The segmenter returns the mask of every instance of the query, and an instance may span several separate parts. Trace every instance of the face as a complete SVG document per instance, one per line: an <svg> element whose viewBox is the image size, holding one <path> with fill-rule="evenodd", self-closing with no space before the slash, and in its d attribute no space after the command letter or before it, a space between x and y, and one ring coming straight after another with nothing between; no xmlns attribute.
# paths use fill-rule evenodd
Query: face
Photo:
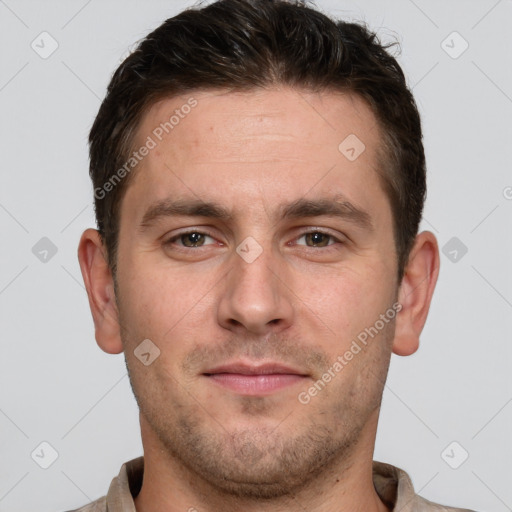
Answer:
<svg viewBox="0 0 512 512"><path fill-rule="evenodd" d="M135 147L152 146L141 162L122 202L118 253L117 298L127 366L144 423L172 460L221 490L242 496L278 496L301 486L331 464L346 462L360 449L371 450L393 338L397 296L396 261L390 205L378 179L380 133L375 118L363 101L348 94L299 92L286 88L244 93L205 91L158 102L148 111L137 132ZM149 338L151 348L144 364L136 355L139 344ZM160 127L178 110L171 129Z"/></svg>

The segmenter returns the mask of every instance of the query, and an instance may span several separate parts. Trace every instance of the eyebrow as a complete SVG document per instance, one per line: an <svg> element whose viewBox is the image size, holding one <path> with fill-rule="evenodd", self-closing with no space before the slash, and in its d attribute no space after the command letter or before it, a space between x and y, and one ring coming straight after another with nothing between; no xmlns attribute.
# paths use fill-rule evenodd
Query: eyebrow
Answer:
<svg viewBox="0 0 512 512"><path fill-rule="evenodd" d="M359 227L368 231L373 231L374 227L370 214L351 203L341 196L330 198L307 199L301 198L290 203L281 204L278 208L277 217L281 220L306 218L324 216L340 218L348 221ZM204 201L197 199L180 199L174 200L169 198L157 202L149 206L145 213L139 226L139 231L143 232L161 219L176 216L203 217L228 221L232 221L234 217L231 211L218 203Z"/></svg>

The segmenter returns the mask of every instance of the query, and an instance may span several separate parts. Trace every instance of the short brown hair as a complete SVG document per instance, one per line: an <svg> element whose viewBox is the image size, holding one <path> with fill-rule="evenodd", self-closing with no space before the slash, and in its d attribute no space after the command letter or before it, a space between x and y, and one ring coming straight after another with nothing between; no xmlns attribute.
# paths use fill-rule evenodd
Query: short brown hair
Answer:
<svg viewBox="0 0 512 512"><path fill-rule="evenodd" d="M115 278L121 201L134 173L130 173L107 193L96 194L128 160L135 133L144 114L156 101L195 90L220 89L243 91L280 84L310 91L329 90L351 92L363 98L371 108L381 127L383 156L379 176L393 213L393 228L398 261L398 277L401 282L407 260L419 227L426 193L426 171L420 118L413 96L407 86L403 72L396 60L388 51L390 45L382 45L376 35L360 24L334 20L299 0L218 0L205 7L190 8L167 20L140 42L135 50L119 67L114 74L90 132L90 174L95 191L95 210L98 229L107 252L109 265Z"/></svg>

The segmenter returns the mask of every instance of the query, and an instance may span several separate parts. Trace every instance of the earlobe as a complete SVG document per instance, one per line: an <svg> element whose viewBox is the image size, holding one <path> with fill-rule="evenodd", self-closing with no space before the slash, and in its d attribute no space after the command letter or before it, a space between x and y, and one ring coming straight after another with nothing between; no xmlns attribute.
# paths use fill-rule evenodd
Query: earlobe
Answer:
<svg viewBox="0 0 512 512"><path fill-rule="evenodd" d="M402 308L396 319L393 353L404 356L413 354L419 348L419 338L425 324L439 272L440 261L437 241L433 233L425 231L417 235L413 246L399 291L399 300Z"/></svg>
<svg viewBox="0 0 512 512"><path fill-rule="evenodd" d="M119 316L114 292L113 279L106 257L104 248L98 231L94 229L88 229L82 234L78 248L78 258L87 293L95 327L95 336L98 344L106 353L117 354L123 351L122 341L120 335Z"/></svg>

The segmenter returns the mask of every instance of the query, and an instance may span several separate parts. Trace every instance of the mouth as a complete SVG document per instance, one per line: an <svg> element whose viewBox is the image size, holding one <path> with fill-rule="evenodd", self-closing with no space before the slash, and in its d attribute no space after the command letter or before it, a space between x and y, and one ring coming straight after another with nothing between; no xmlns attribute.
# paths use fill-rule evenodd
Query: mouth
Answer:
<svg viewBox="0 0 512 512"><path fill-rule="evenodd" d="M233 363L213 368L203 373L212 383L228 389L238 394L250 396L265 396L297 384L304 382L310 376L299 370L277 363L269 362L271 363L259 364Z"/></svg>

